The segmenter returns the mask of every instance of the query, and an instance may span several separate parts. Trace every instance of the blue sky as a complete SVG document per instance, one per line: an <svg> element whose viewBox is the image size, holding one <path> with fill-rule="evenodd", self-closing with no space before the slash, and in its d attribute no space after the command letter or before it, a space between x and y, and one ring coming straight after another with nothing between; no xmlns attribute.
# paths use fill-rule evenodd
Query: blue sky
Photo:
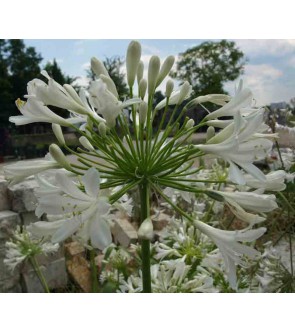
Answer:
<svg viewBox="0 0 295 332"><path fill-rule="evenodd" d="M258 105L267 104L273 102L288 101L295 96L295 39L236 39L236 43L244 53L248 59L243 77L244 83L252 89ZM35 46L37 51L41 53L44 59L43 64L55 58L64 72L69 75L79 77L81 82L85 82L85 70L89 65L90 57L95 56L102 59L116 55L124 57L130 39L106 39L102 40L86 39L79 40L71 39L25 39L26 46ZM144 39L140 41L142 45L143 60L147 68L148 61L151 55L156 54L162 59L169 55L176 55L191 47L199 44L206 40L178 39ZM235 83L227 83L225 87L229 93L233 93Z"/></svg>

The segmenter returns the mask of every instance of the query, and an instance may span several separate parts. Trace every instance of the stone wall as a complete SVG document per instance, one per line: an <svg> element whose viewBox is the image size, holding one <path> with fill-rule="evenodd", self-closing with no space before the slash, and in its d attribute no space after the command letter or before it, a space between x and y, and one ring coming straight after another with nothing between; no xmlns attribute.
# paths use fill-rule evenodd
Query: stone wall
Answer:
<svg viewBox="0 0 295 332"><path fill-rule="evenodd" d="M37 183L33 179L28 180L23 183L15 185L9 188L7 181L0 175L0 292L43 292L42 286L38 278L29 263L26 263L12 272L7 268L3 262L5 255L5 243L10 237L10 235L18 225L27 225L38 220L35 214L35 209L37 201L33 190L37 187ZM67 277L65 259L62 246L58 252L53 255L44 257L39 257L39 262L42 270L51 289L64 288L67 284Z"/></svg>

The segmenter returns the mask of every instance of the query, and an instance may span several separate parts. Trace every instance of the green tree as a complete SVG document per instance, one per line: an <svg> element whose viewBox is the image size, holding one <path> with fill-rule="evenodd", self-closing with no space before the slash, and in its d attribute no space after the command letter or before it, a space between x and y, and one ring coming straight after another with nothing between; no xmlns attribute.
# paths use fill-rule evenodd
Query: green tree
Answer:
<svg viewBox="0 0 295 332"><path fill-rule="evenodd" d="M0 84L1 88L0 99L0 121L2 126L7 126L9 116L18 114L18 111L15 105L15 100L24 96L27 92L26 90L27 82L39 76L40 74L40 63L42 59L41 55L36 52L35 48L31 47L26 47L22 39L12 39L10 40L1 40L0 45L0 78L1 76Z"/></svg>
<svg viewBox="0 0 295 332"><path fill-rule="evenodd" d="M224 40L217 42L208 41L189 49L183 53L180 54L177 63L177 70L171 74L171 76L181 81L188 81L193 86L194 96L204 95L212 93L226 93L224 89L224 83L230 81L237 79L243 72L244 66L247 60L244 56L243 52L236 46L235 42Z"/></svg>
<svg viewBox="0 0 295 332"><path fill-rule="evenodd" d="M115 56L110 58L106 58L103 62L103 63L111 78L114 82L117 88L118 93L120 99L124 99L127 95L128 94L128 90L127 85L125 81L125 75L121 70L122 65L123 66L124 62L119 56ZM87 77L92 78L90 79L95 79L95 76L91 69L87 71Z"/></svg>
<svg viewBox="0 0 295 332"><path fill-rule="evenodd" d="M57 82L62 85L65 84L70 84L76 79L74 78L64 74L58 64L55 58L53 61L54 62L47 62L44 68L48 73L50 77L51 77Z"/></svg>

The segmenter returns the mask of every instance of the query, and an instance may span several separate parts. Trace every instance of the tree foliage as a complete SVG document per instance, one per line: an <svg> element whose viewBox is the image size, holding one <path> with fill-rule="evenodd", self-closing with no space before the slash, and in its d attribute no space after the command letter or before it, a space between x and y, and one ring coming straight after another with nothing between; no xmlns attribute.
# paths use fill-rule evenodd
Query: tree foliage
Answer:
<svg viewBox="0 0 295 332"><path fill-rule="evenodd" d="M62 85L67 84L71 84L74 80L74 78L67 75L63 73L56 60L55 58L52 62L47 62L44 68L48 73L50 77L51 77L57 82Z"/></svg>
<svg viewBox="0 0 295 332"><path fill-rule="evenodd" d="M243 72L243 68L246 62L243 52L236 46L235 42L224 40L217 42L205 42L180 54L177 63L177 69L171 76L181 81L188 81L193 86L194 94L195 96L204 95L212 93L225 93L224 86L224 82L232 81L238 78Z"/></svg>
<svg viewBox="0 0 295 332"><path fill-rule="evenodd" d="M26 90L27 82L40 75L40 63L42 59L41 55L37 53L34 47L26 47L23 41L19 39L1 40L0 42L0 125L7 125L9 116L18 114L18 111L15 105L15 100L20 97L26 94Z"/></svg>

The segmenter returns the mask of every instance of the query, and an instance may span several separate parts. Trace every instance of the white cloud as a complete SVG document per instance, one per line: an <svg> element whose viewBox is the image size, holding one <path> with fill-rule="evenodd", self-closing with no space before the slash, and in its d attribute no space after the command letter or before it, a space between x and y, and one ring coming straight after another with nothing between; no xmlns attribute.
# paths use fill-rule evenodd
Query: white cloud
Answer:
<svg viewBox="0 0 295 332"><path fill-rule="evenodd" d="M145 53L153 55L160 55L162 51L156 47L154 46L143 44L141 42L142 51Z"/></svg>
<svg viewBox="0 0 295 332"><path fill-rule="evenodd" d="M90 62L85 62L87 63L82 64L81 68L84 70L86 70L90 69L90 65L91 67Z"/></svg>
<svg viewBox="0 0 295 332"><path fill-rule="evenodd" d="M282 85L281 78L283 77L284 73L280 70L276 68L269 64L249 65L251 64L245 66L245 73L243 76L244 86L249 87L252 91L257 102L257 106L268 104L272 102L288 101L292 95L292 90L290 87L289 89ZM225 88L230 94L234 93L236 83L232 82L225 84Z"/></svg>
<svg viewBox="0 0 295 332"><path fill-rule="evenodd" d="M240 47L243 52L250 57L253 56L258 56L262 55L264 56L268 55L277 56L283 56L289 54L294 54L295 50L295 39L238 39L234 41Z"/></svg>
<svg viewBox="0 0 295 332"><path fill-rule="evenodd" d="M80 87L87 88L89 85L90 79L85 76L80 76L82 77L77 77L72 83L71 85L75 86L76 85Z"/></svg>

